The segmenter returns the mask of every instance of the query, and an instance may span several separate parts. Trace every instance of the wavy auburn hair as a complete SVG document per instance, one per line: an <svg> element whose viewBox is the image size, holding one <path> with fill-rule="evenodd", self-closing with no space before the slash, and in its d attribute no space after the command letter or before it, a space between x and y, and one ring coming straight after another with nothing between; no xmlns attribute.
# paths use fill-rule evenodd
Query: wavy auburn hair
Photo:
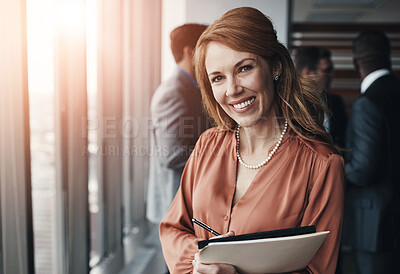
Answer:
<svg viewBox="0 0 400 274"><path fill-rule="evenodd" d="M208 27L198 40L195 51L194 60L196 78L201 90L204 107L216 124L222 130L233 130L237 123L227 115L215 99L205 66L205 60L207 52L207 46L212 42L217 42L229 47L236 51L252 53L261 57L269 64L271 71L281 65L282 69L279 81L274 83L275 98L273 103L277 116L286 118L290 127L301 137L308 140L323 142L333 146L332 138L325 130L323 125L326 108L321 101L319 88L317 84L300 76L296 70L288 51L277 39L276 33L269 18L256 9L248 7L241 7L229 11Z"/></svg>

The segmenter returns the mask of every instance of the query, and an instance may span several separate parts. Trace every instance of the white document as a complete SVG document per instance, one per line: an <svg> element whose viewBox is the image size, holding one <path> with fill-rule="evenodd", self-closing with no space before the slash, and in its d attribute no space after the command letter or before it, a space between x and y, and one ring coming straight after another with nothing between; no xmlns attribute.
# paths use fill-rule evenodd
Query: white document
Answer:
<svg viewBox="0 0 400 274"><path fill-rule="evenodd" d="M240 273L250 273L254 274L259 273L282 273L299 270L303 270L311 260L322 244L329 232L328 231L292 236L241 241L219 242L210 243L200 251L200 261L204 263L224 263L234 265Z"/></svg>

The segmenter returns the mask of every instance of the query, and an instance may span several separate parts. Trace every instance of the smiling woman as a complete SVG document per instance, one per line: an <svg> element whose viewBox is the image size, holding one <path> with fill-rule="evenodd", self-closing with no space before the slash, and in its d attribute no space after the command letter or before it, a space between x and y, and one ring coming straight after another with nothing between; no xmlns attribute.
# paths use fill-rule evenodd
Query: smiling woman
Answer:
<svg viewBox="0 0 400 274"><path fill-rule="evenodd" d="M278 75L282 72L279 66L271 72L269 64L263 59L254 54L245 52L240 52L232 49L220 43L212 42L207 47L208 53L205 62L206 69L208 73L214 97L226 114L242 126L250 126L268 121L272 121L276 115L275 111L272 107L274 99L274 88L273 81L274 75Z"/></svg>
<svg viewBox="0 0 400 274"><path fill-rule="evenodd" d="M303 226L314 225L318 231L331 231L323 245L309 264L301 273L335 273L343 213L343 191L344 173L343 160L335 151L329 135L323 128L323 108L316 86L299 76L286 48L277 41L276 33L269 18L256 9L243 7L228 11L204 32L197 43L195 55L196 77L200 87L205 108L218 126L205 132L199 139L182 175L181 186L167 214L160 225L160 234L164 255L171 273L208 273L212 272L237 273L235 266L221 263L205 264L197 260L197 242L212 236L209 232L191 224L192 218L203 221L224 235L249 233Z"/></svg>

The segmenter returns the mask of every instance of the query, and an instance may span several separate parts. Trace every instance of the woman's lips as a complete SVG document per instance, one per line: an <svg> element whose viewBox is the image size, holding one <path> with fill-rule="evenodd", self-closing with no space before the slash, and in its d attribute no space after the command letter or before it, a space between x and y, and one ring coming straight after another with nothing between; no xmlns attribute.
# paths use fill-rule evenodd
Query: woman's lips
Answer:
<svg viewBox="0 0 400 274"><path fill-rule="evenodd" d="M232 102L230 104L236 112L240 112L241 113L249 109L253 104L256 98L257 97L249 97L251 98L247 98L240 100Z"/></svg>

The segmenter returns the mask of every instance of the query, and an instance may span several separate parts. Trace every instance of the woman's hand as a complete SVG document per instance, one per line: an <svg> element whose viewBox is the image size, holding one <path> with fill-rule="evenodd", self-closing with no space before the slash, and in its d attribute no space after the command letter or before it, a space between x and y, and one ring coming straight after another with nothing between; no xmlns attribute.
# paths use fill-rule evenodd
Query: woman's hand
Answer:
<svg viewBox="0 0 400 274"><path fill-rule="evenodd" d="M235 236L235 235L234 231L229 231L228 233L221 235L210 238L210 239L225 238L223 237Z"/></svg>
<svg viewBox="0 0 400 274"><path fill-rule="evenodd" d="M237 274L236 268L232 265L219 263L213 264L205 264L200 262L199 259L199 253L196 253L195 256L193 274Z"/></svg>
<svg viewBox="0 0 400 274"><path fill-rule="evenodd" d="M232 265L220 263L213 264L209 264L201 263L199 260L199 253L195 253L195 259L193 262L194 269L193 270L193 274L236 274L238 273L235 267ZM217 236L210 239L213 239L233 236L236 234L232 231L229 232L223 235Z"/></svg>

